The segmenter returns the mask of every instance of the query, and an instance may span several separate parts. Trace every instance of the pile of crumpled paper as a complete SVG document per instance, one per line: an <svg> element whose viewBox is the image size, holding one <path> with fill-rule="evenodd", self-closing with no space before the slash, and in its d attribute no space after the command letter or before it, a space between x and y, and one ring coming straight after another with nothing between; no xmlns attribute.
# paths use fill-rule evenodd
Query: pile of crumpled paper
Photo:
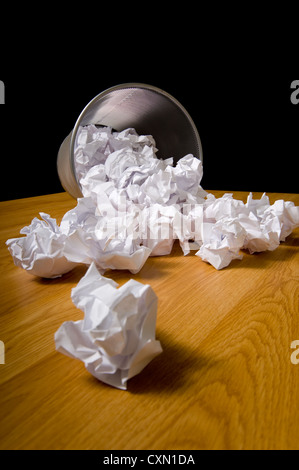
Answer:
<svg viewBox="0 0 299 470"><path fill-rule="evenodd" d="M115 283L102 277L107 269L125 269L133 273L139 272L149 256L161 256L171 253L174 241L178 239L184 255L195 249L195 255L218 269L226 268L234 259L243 259L240 251L245 249L252 253L275 249L299 224L299 209L292 202L280 200L271 205L265 193L259 200L254 200L250 192L246 203L235 199L231 193L217 198L203 190L200 184L203 174L202 162L189 153L174 164L172 158L158 159L155 139L151 136L139 136L132 127L118 133L107 127L90 126L80 128L77 137L74 161L83 196L77 200L77 206L66 213L59 226L48 214L40 212L41 220L36 218L20 231L25 237L11 239L6 242L15 264L37 276L52 278L58 277L71 270L77 263L91 266L72 294L75 305L86 313L84 321L64 324L56 334L56 343L58 350L83 360L88 370L99 379L120 388L126 388L126 381L141 370L161 349L160 343L155 340L156 304L152 289L132 280L117 290Z"/></svg>

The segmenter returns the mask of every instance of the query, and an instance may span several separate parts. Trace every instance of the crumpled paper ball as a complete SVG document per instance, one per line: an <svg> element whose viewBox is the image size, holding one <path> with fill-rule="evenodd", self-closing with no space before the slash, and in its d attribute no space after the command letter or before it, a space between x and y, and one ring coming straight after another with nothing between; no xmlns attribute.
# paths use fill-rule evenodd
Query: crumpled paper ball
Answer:
<svg viewBox="0 0 299 470"><path fill-rule="evenodd" d="M56 350L68 356L83 361L87 370L100 381L120 389L126 389L128 380L142 371L146 365L162 351L160 343L155 338L157 307L157 296L149 285L144 285L132 279L120 287L114 281L104 277L98 272L94 263L92 263L84 276L73 290L71 296L75 305L84 312L84 319L77 321L68 321L63 323L55 334Z"/></svg>
<svg viewBox="0 0 299 470"><path fill-rule="evenodd" d="M268 196L264 193L260 199L255 200L250 192L245 205L242 201L234 199L232 194L226 194L222 197L217 199L213 195L208 196L203 209L203 221L201 229L201 246L196 255L213 265L217 269L221 269L229 265L233 259L243 259L238 250L245 249L251 254L263 251L274 251L279 245L299 224L299 207L295 206L293 202L280 200L271 205ZM196 239L200 241L200 236Z"/></svg>
<svg viewBox="0 0 299 470"><path fill-rule="evenodd" d="M76 264L68 260L64 255L65 242L67 237L60 229L55 220L41 211L40 215L43 219L34 218L29 226L22 228L20 233L25 235L25 237L14 238L6 241L9 251L13 258L15 265L21 267L31 274L45 278L55 278L59 277L73 269Z"/></svg>

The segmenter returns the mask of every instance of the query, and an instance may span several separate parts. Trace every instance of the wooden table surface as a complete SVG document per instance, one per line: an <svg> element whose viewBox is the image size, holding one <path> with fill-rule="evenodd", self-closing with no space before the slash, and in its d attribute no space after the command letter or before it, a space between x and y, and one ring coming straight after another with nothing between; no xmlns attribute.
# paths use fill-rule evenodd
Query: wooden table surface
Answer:
<svg viewBox="0 0 299 470"><path fill-rule="evenodd" d="M83 319L83 313L72 304L70 293L87 270L81 265L58 280L38 279L14 265L5 243L8 238L19 236L19 230L42 211L60 221L65 212L77 204L67 193L61 193L0 203L1 243L0 339L5 345L5 364L0 364L0 449L103 449L107 450L238 449L299 449L299 366L291 362L291 343L299 338L298 280L299 274L299 229L295 230L275 251L252 255L245 253L242 261L235 261L226 269L219 271L192 254L184 257L177 243L169 256L149 258L140 272L134 275L126 271L108 271L105 275L122 284L131 278L151 285L158 297L157 339L161 341L163 353L152 361L140 374L129 381L127 391L118 390L98 381L87 372L82 362L65 356L55 351L54 334L63 321ZM278 199L291 200L299 206L299 194L269 194L271 203ZM234 197L246 201L248 193L234 192ZM224 192L210 191L219 198Z"/></svg>

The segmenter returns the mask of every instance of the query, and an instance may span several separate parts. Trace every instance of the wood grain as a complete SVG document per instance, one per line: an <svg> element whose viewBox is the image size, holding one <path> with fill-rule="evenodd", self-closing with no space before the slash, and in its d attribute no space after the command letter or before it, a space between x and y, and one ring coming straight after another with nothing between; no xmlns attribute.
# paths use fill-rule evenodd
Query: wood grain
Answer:
<svg viewBox="0 0 299 470"><path fill-rule="evenodd" d="M126 271L109 271L105 274L121 284L132 278L151 285L158 296L157 338L162 342L163 353L150 363L143 372L129 381L128 391L120 391L99 382L88 373L81 362L55 352L54 334L63 321L80 319L84 314L74 306L70 297L71 290L85 273L87 267L79 266L58 280L41 280L14 266L5 243L6 239L20 235L18 231L42 211L48 213L59 221L65 212L75 206L75 201L65 193L0 203L1 268L0 315L0 339L5 343L5 364L0 366L0 449L149 449L166 449L299 449L299 366L291 363L291 342L299 339L298 279L299 275L299 229L295 230L275 251L252 255L245 253L242 261L235 261L226 269L218 271L192 254L184 257L177 243L170 256L149 258L142 270L134 276ZM271 202L279 199L292 200L299 206L299 194L269 194ZM247 193L234 192L234 197L246 201ZM218 198L225 192L211 190Z"/></svg>

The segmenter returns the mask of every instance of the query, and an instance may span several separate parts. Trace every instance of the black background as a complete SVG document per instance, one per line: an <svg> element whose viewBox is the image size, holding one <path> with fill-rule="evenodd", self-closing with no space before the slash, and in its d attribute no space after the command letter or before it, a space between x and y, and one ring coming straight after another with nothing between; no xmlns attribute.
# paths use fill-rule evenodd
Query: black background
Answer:
<svg viewBox="0 0 299 470"><path fill-rule="evenodd" d="M6 52L1 58L0 78L5 84L5 105L0 106L1 199L5 200L53 193L63 191L56 171L56 160L60 144L72 129L80 113L92 98L105 89L121 83L138 82L157 86L174 96L187 110L197 126L203 147L204 167L203 188L207 190L217 189L231 191L298 192L297 174L299 106L293 105L290 100L292 80L299 79L295 56L290 51L291 43L284 46L272 42L266 34L264 40L252 43L253 29L249 30L241 39L242 24L231 40L224 34L218 36L201 34L193 21L189 28L185 18L185 30L175 29L171 24L165 32L163 20L154 22L157 12L140 28L134 19L119 28L93 29L92 39L87 29L81 30L76 23L73 27L73 33L63 33L64 22L57 18L50 31L44 32L45 24L32 34L21 36L17 44L6 37Z"/></svg>

